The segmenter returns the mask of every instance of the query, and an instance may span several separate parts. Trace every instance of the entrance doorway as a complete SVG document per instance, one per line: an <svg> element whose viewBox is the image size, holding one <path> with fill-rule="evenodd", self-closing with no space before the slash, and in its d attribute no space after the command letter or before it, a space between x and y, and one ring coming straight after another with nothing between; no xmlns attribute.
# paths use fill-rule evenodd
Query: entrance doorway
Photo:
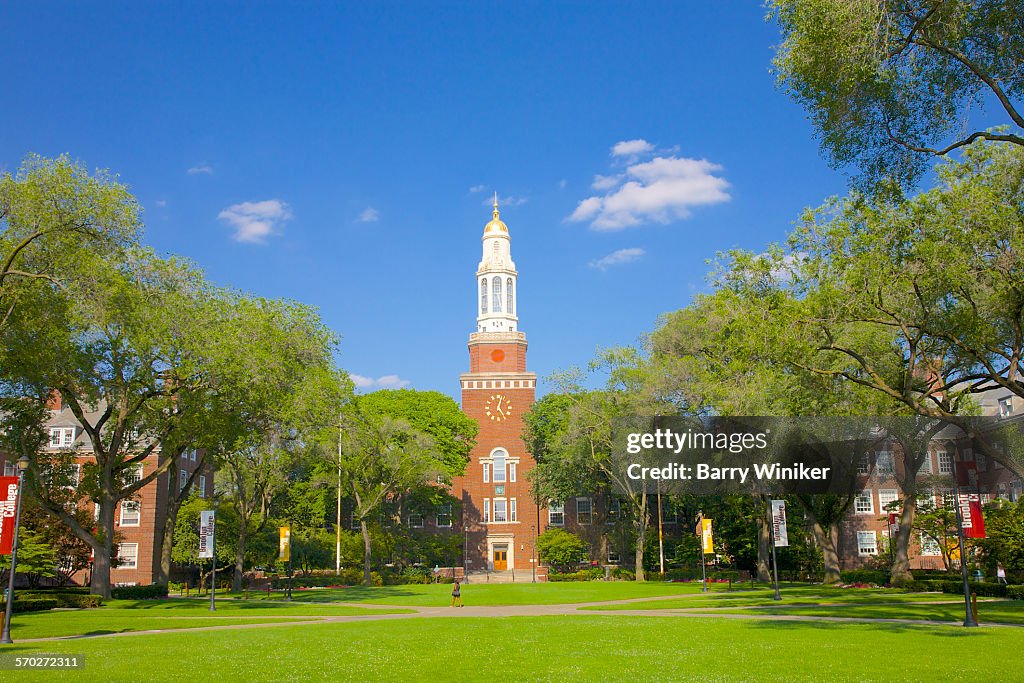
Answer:
<svg viewBox="0 0 1024 683"><path fill-rule="evenodd" d="M504 571L508 569L507 546L494 546L493 565L495 571Z"/></svg>

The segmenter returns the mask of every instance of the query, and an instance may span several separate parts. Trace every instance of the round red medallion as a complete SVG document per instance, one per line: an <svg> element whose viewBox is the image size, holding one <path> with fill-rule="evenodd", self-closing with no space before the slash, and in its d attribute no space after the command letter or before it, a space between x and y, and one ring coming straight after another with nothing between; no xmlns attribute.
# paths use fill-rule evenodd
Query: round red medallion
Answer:
<svg viewBox="0 0 1024 683"><path fill-rule="evenodd" d="M503 361L505 357L505 352L500 349L494 349L490 355L493 362L499 363Z"/></svg>

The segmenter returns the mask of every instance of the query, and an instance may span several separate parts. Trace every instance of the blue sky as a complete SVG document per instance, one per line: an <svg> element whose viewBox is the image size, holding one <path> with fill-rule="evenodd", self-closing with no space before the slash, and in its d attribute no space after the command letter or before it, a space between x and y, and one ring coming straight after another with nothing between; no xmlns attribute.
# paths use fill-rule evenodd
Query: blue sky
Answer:
<svg viewBox="0 0 1024 683"><path fill-rule="evenodd" d="M146 241L159 251L188 255L216 282L270 297L293 298L317 306L326 322L342 336L338 363L373 386L404 385L458 395L458 374L468 369L466 341L475 324L475 272L492 192L498 192L519 272L520 326L530 339L529 366L541 376L591 358L598 347L632 342L655 325L658 314L685 306L705 285L706 259L735 246L759 251L784 237L803 208L845 190L846 178L823 163L804 112L776 87L768 68L779 35L756 1L654 3L251 3L175 5L10 3L0 8L0 55L7 71L0 100L0 167L12 171L26 153L69 154L88 165L116 171L145 207Z"/></svg>

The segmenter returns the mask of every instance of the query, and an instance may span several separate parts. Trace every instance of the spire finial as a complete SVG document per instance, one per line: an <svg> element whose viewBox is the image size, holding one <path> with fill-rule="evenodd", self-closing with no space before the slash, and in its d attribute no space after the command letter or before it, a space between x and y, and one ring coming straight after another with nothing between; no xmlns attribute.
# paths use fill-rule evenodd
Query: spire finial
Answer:
<svg viewBox="0 0 1024 683"><path fill-rule="evenodd" d="M495 190L494 197L493 206L494 210L493 213L493 217L496 221L499 217L498 202L497 194Z"/></svg>

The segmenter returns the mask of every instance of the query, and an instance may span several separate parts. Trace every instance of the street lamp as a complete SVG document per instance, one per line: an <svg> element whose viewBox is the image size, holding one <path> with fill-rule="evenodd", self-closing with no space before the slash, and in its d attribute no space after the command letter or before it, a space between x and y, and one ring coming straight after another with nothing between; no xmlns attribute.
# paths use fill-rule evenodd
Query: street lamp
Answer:
<svg viewBox="0 0 1024 683"><path fill-rule="evenodd" d="M23 492L24 475L29 465L29 460L28 456L22 456L17 462L18 475L17 496L15 513L14 534L12 546L10 574L6 600L6 607L2 633L0 637L0 643L5 644L13 643L10 636L10 626L13 610L14 586L18 545L18 529L20 522L20 515Z"/></svg>

